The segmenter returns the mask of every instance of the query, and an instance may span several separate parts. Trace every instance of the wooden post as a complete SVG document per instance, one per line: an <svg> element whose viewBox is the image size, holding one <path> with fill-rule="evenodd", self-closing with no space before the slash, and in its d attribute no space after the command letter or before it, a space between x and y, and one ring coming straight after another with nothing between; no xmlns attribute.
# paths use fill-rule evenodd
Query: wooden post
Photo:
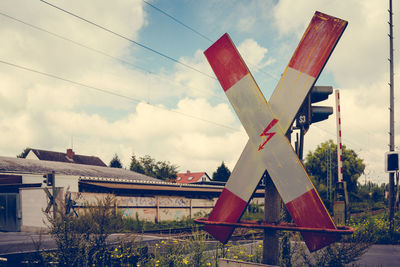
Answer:
<svg viewBox="0 0 400 267"><path fill-rule="evenodd" d="M280 219L280 207L281 199L279 194L275 186L267 172L266 171L264 176L265 182L265 193L264 216L265 222L270 223L278 223ZM263 259L262 263L272 265L278 265L279 259L279 232L276 230L264 230L263 253Z"/></svg>
<svg viewBox="0 0 400 267"><path fill-rule="evenodd" d="M192 199L190 199L190 205L189 218L192 219L192 208L193 210L192 203Z"/></svg>
<svg viewBox="0 0 400 267"><path fill-rule="evenodd" d="M159 223L159 199L157 195L156 198L156 223Z"/></svg>

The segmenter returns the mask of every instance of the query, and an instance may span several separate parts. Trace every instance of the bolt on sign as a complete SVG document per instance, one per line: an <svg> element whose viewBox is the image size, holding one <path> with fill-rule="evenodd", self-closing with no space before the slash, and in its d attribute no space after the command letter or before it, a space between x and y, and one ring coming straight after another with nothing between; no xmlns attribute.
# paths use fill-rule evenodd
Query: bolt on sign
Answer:
<svg viewBox="0 0 400 267"><path fill-rule="evenodd" d="M265 170L267 170L290 214L297 226L317 228L337 229L301 163L288 140L285 136L307 94L313 86L347 25L346 21L322 13L316 12L283 74L269 102L266 101L255 81L228 34L225 34L209 48L204 53L213 70L249 137L249 140L240 157L208 220L219 222L237 222L243 213ZM336 241L338 237L331 235L307 232L302 234L304 240L310 251L317 250ZM204 229L221 242L227 243L235 227L224 226L206 225Z"/></svg>

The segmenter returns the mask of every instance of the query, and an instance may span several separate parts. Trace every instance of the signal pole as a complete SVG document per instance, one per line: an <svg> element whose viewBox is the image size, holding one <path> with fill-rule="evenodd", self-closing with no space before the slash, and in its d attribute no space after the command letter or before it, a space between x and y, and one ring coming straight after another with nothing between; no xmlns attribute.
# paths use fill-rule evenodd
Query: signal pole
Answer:
<svg viewBox="0 0 400 267"><path fill-rule="evenodd" d="M393 18L392 7L392 0L389 0L389 32L390 54L389 62L390 64L390 108L389 106L390 114L390 121L389 144L389 150L393 152L395 147L394 132L394 82L393 59L393 23L392 16ZM389 202L388 200L390 229L393 230L394 206L394 173L389 173Z"/></svg>

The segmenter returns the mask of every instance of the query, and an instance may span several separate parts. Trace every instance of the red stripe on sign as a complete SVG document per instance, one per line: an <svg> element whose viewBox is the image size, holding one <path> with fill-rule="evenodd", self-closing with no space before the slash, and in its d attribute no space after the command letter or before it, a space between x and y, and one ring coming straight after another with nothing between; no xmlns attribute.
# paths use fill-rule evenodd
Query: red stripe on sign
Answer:
<svg viewBox="0 0 400 267"><path fill-rule="evenodd" d="M315 228L337 229L336 228L324 205L318 195L314 188L299 197L285 204L293 220L297 226ZM312 233L308 232L306 233L302 233L303 238L307 246L310 251L314 251L324 247L338 240L338 236L330 234L324 234Z"/></svg>
<svg viewBox="0 0 400 267"><path fill-rule="evenodd" d="M237 50L232 41L227 33L226 33L204 52L205 55L224 91L226 91L233 85L249 73L248 69Z"/></svg>
<svg viewBox="0 0 400 267"><path fill-rule="evenodd" d="M224 188L215 206L208 219L210 221L226 222L235 223L239 220L243 212L247 205L247 202L243 200L228 190L229 189ZM205 225L204 230L205 230L222 243L226 243L229 239L235 227L223 226Z"/></svg>
<svg viewBox="0 0 400 267"><path fill-rule="evenodd" d="M318 12L316 12L313 17L296 50L288 66L295 69L303 73L306 73L316 78L322 70L338 40L346 27L347 23L346 21Z"/></svg>

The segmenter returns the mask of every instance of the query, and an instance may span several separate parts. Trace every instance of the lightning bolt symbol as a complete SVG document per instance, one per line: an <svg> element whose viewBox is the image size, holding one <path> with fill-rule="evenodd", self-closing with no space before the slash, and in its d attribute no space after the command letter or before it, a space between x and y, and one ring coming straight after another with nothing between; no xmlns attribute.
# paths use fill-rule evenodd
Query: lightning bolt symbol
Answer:
<svg viewBox="0 0 400 267"><path fill-rule="evenodd" d="M259 146L258 151L259 151L265 148L264 147L268 142L276 133L277 132L269 132L269 131L278 121L278 120L274 118L268 125L260 135L262 138L263 136L267 137L265 141L260 145Z"/></svg>

